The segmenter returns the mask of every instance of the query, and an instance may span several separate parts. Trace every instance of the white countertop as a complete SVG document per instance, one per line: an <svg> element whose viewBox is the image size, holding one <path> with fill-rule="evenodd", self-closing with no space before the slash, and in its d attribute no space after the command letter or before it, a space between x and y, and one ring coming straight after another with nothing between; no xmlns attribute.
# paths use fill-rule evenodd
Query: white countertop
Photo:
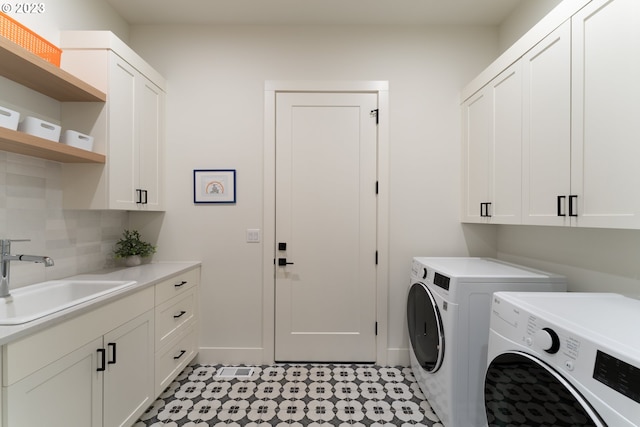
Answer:
<svg viewBox="0 0 640 427"><path fill-rule="evenodd" d="M18 325L0 326L0 345L6 344L57 324L125 296L153 285L201 265L201 262L158 262L132 267L117 268L69 277L64 279L84 280L135 281L132 285L115 291L94 299L68 308L30 322Z"/></svg>

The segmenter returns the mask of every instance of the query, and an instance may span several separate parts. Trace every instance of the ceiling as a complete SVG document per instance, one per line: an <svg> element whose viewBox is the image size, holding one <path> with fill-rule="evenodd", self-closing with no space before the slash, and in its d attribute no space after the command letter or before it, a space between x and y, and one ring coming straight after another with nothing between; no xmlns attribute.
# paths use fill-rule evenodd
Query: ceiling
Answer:
<svg viewBox="0 0 640 427"><path fill-rule="evenodd" d="M105 0L130 24L340 24L420 24L499 25L523 0L180 0Z"/></svg>

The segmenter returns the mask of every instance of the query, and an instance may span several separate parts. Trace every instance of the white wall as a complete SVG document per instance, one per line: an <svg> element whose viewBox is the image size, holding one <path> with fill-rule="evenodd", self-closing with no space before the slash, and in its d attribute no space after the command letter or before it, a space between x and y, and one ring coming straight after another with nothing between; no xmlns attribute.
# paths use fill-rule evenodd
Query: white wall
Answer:
<svg viewBox="0 0 640 427"><path fill-rule="evenodd" d="M640 295L640 261L639 263L640 230L595 229L559 227L516 226L500 226L498 230L498 244L499 258L555 272L567 276L569 291L600 292L615 292Z"/></svg>
<svg viewBox="0 0 640 427"><path fill-rule="evenodd" d="M112 248L123 229L128 226L128 214L124 212L104 212L70 211L62 209L61 163L4 152L0 152L0 238L31 239L29 243L14 243L11 252L52 256L56 265L45 269L41 264L12 262L11 271L12 288L42 281L56 279L100 269L113 264ZM57 45L60 30L69 29L99 28L110 29L124 37L128 37L128 25L100 0L50 0L45 2L45 13L36 15L10 14L10 15L53 43ZM19 111L23 115L32 115L60 124L60 103L52 99L16 84L4 78L0 78L0 105ZM4 2L14 7L17 2Z"/></svg>
<svg viewBox="0 0 640 427"><path fill-rule="evenodd" d="M503 52L513 44L543 17L564 0L561 0L522 0L518 6L505 20L499 27L499 52ZM572 0L565 0L566 1L574 1Z"/></svg>
<svg viewBox="0 0 640 427"><path fill-rule="evenodd" d="M493 229L462 225L458 222L460 193L460 88L496 57L497 37L495 28L432 27L248 26L194 27L134 26L131 31L131 45L168 80L167 115L167 214L131 213L132 224L148 236L156 236L159 248L155 260L201 260L203 265L201 346L212 350L207 354L245 354L232 362L246 361L262 344L262 251L270 249L244 242L246 228L263 228L263 93L265 80L388 80L390 84L390 243L389 352L400 353L408 347L405 330L405 304L410 258L417 255L466 255L470 251L483 255L496 255ZM237 168L237 204L230 206L194 206L192 191L192 171L197 168Z"/></svg>

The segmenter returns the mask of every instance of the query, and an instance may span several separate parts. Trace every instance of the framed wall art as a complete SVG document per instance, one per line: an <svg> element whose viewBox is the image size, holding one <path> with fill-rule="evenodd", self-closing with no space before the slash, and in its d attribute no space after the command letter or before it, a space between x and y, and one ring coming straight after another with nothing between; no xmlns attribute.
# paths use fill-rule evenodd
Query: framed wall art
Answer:
<svg viewBox="0 0 640 427"><path fill-rule="evenodd" d="M194 203L198 204L213 203L236 203L236 170L232 169L199 169L194 171Z"/></svg>

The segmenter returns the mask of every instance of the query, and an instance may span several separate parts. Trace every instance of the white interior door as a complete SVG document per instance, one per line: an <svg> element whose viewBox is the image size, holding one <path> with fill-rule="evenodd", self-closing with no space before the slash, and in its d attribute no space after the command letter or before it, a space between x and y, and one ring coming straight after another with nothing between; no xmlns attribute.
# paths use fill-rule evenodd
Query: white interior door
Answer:
<svg viewBox="0 0 640 427"><path fill-rule="evenodd" d="M276 93L276 186L275 325L275 361L338 361L371 362L376 360L375 330L376 326L376 205L377 135L376 118L370 112L377 109L377 93ZM291 264L279 265L280 258Z"/></svg>

